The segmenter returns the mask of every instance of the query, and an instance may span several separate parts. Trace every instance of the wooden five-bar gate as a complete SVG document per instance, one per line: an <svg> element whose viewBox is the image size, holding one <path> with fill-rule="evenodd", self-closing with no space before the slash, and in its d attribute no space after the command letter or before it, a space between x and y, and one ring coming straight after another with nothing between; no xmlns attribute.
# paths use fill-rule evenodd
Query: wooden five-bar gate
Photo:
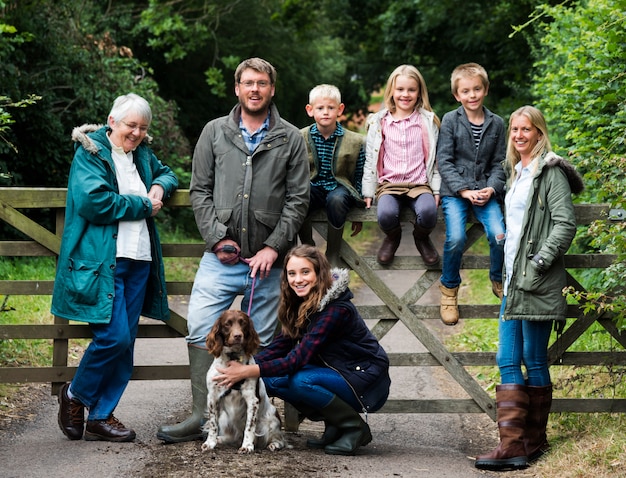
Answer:
<svg viewBox="0 0 626 478"><path fill-rule="evenodd" d="M380 340L400 320L428 351L421 353L389 353L392 367L442 366L470 397L466 399L389 400L379 413L485 413L495 420L495 402L467 370L469 366L495 366L495 352L450 352L426 324L427 320L439 320L439 305L415 305L439 278L440 268L425 266L419 256L398 256L390 267L379 266L374 257L360 255L343 239L339 245L330 243L330 247L339 247L341 258L381 300L383 305L359 306L361 315L373 323L372 331ZM0 256L58 256L64 219L66 189L14 188L0 188L0 218L31 239L23 241L0 241ZM579 306L569 305L568 317L575 319L549 348L549 361L554 365L606 366L626 364L626 334L619 331L609 315L603 312L584 315ZM0 367L0 383L37 382L51 382L53 393L57 393L60 385L72 378L76 368L68 366L69 339L90 338L89 326L55 318L53 324L31 325L4 325L0 319L0 339L49 339L53 341L52 367ZM626 398L554 399L552 411L591 412L626 412ZM570 345L596 321L622 346L609 351L569 352ZM172 319L167 323L141 323L138 338L172 338L186 335L186 319L172 310ZM51 295L53 280L34 280L12 281L0 277L0 295ZM163 365L135 366L132 380L183 379L189 377L188 365ZM565 261L567 269L606 268L617 258L612 254L568 254ZM376 271L381 269L388 269L399 275L406 271L424 271L401 297L393 292ZM604 205L576 205L577 224L586 225L597 219L609 220L609 207ZM499 305L472 304L459 306L461 319L496 318L499 310ZM163 243L164 257L202 257L203 244L179 244ZM23 210L49 208L54 214L56 223L54 233L29 219ZM462 269L489 269L489 256L464 254ZM376 222L376 214L374 207L370 210L355 209L349 214L348 221ZM168 294L173 295L189 295L192 282L168 282ZM166 203L170 207L190 207L188 191L180 190ZM483 235L482 227L474 222L468 230L467 249ZM319 213L314 218L314 227L325 239L326 235L325 214ZM569 283L579 290L585 290L572 276L568 275ZM294 416L286 416L288 429L297 426ZM402 220L409 222L408 214Z"/></svg>

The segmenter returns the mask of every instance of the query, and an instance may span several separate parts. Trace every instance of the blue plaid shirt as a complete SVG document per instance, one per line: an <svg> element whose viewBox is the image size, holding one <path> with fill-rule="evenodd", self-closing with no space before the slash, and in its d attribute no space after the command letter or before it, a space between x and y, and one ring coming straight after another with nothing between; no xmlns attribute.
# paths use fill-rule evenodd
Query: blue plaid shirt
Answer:
<svg viewBox="0 0 626 478"><path fill-rule="evenodd" d="M311 182L311 186L320 187L327 191L332 191L339 185L332 171L332 162L336 144L337 138L344 135L344 130L341 124L337 122L336 130L326 139L319 131L316 124L312 125L310 132L317 154L319 162L317 175ZM359 152L359 158L355 172L354 186L359 193L361 193L361 183L365 161L365 153L362 147Z"/></svg>
<svg viewBox="0 0 626 478"><path fill-rule="evenodd" d="M337 139L344 134L341 124L337 123L336 129L327 140L319 131L316 124L311 127L310 132L317 154L319 160L318 175L311 183L314 186L321 187L327 191L331 191L335 189L338 184L332 172L332 160Z"/></svg>
<svg viewBox="0 0 626 478"><path fill-rule="evenodd" d="M239 122L239 128L242 133L243 138L251 154L255 151L256 147L262 142L266 135L269 129L270 118L270 114L268 110L268 114L262 125L256 132L250 133L245 127L241 118Z"/></svg>

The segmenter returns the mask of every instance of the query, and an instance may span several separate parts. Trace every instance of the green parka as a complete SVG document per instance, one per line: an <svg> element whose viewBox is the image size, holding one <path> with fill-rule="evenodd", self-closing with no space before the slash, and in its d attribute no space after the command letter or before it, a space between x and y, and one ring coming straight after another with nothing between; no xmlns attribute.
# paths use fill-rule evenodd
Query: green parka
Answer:
<svg viewBox="0 0 626 478"><path fill-rule="evenodd" d="M538 159L538 167L534 175L523 220L522 233L512 271L503 270L505 275L511 275L503 320L565 320L567 307L562 291L566 284L566 272L564 264L564 257L575 235L576 223L571 194L581 192L583 188L582 178L570 163L551 152ZM545 261L543 274L531 258L538 253ZM512 172L510 164L506 162L505 171L509 178Z"/></svg>
<svg viewBox="0 0 626 478"><path fill-rule="evenodd" d="M98 324L109 323L111 319L114 294L114 278L116 262L116 240L119 221L146 219L150 236L152 260L142 315L161 320L170 319L161 247L154 220L151 216L152 206L148 198L135 195L119 195L110 143L106 134L109 127L98 125L84 125L73 130L72 138L75 142L75 154L70 171L66 203L66 216L53 293L51 310L53 314L66 319ZM170 197L177 187L178 181L171 169L160 162L144 141L132 154L140 176L148 191L154 183L162 186L165 192L164 199Z"/></svg>

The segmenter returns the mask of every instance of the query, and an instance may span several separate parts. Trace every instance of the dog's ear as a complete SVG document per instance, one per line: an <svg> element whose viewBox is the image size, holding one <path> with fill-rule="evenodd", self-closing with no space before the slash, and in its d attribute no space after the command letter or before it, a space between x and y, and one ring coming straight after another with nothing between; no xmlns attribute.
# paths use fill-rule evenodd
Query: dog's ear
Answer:
<svg viewBox="0 0 626 478"><path fill-rule="evenodd" d="M222 316L220 316L213 326L206 339L206 345L209 352L216 357L221 355L224 343L223 336L221 332L221 328Z"/></svg>
<svg viewBox="0 0 626 478"><path fill-rule="evenodd" d="M244 350L247 355L253 355L257 350L260 344L260 338L254 327L253 321L251 319L247 314L243 314L245 318L246 329L244 333Z"/></svg>

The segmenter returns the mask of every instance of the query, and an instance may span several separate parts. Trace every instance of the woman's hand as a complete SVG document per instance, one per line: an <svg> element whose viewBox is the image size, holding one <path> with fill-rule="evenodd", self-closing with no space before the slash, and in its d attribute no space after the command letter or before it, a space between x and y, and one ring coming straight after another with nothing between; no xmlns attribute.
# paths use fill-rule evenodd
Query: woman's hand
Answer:
<svg viewBox="0 0 626 478"><path fill-rule="evenodd" d="M260 369L258 365L245 365L235 361L229 361L226 368L216 368L220 375L216 375L212 380L218 382L218 385L230 388L241 381L253 377L258 378L260 375Z"/></svg>
<svg viewBox="0 0 626 478"><path fill-rule="evenodd" d="M163 205L162 200L164 196L164 190L162 186L158 185L152 185L147 195L151 202L152 206L152 211L151 216L154 217L162 209Z"/></svg>

